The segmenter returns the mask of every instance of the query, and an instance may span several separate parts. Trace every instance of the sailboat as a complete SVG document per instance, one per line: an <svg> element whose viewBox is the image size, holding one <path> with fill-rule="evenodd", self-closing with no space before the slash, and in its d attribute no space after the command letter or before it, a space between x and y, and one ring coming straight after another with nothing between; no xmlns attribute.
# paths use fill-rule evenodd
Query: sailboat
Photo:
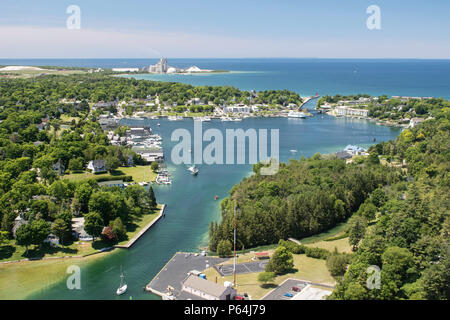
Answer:
<svg viewBox="0 0 450 320"><path fill-rule="evenodd" d="M188 169L192 174L193 175L197 175L199 171L196 167L195 165L189 168Z"/></svg>
<svg viewBox="0 0 450 320"><path fill-rule="evenodd" d="M125 293L127 289L127 285L124 281L124 276L122 270L122 266L121 268L121 272L120 279L121 277L120 285L116 292L117 295L121 295Z"/></svg>

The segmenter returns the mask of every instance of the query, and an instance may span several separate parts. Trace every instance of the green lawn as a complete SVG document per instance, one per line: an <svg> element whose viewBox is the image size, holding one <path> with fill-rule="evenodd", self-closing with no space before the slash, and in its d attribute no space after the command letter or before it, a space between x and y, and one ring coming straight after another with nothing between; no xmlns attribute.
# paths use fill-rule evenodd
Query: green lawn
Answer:
<svg viewBox="0 0 450 320"><path fill-rule="evenodd" d="M26 249L24 246L16 245L14 240L9 240L7 243L0 246L0 261L9 261L20 260L30 258L58 257L67 256L82 256L94 253L98 250L93 247L91 242L71 242L66 245L67 246L55 248L48 246L42 246L41 248L33 245L29 246L27 255L25 255Z"/></svg>
<svg viewBox="0 0 450 320"><path fill-rule="evenodd" d="M239 294L248 293L254 301L261 298L266 294L275 288L275 285L278 285L288 278L295 278L325 284L334 285L335 281L329 272L326 266L325 260L310 258L303 254L299 255L294 255L294 269L289 273L275 277L274 284L262 286L257 280L258 273L241 274L236 276L238 286L236 287ZM233 282L233 276L222 277L215 269L211 267L203 272L209 280L213 281L217 280L218 283L222 284L226 281L229 281ZM243 259L239 262L243 262L250 259ZM246 254L251 256L250 258L254 255Z"/></svg>
<svg viewBox="0 0 450 320"><path fill-rule="evenodd" d="M160 210L162 207L162 205L158 205L157 209L155 209L152 213L144 215L140 217L133 217L133 222L130 223L126 225L127 231L127 239L116 244L121 245L125 245L143 228L153 221L159 214Z"/></svg>
<svg viewBox="0 0 450 320"><path fill-rule="evenodd" d="M11 77L20 78L29 78L38 76L42 74L57 75L65 75L82 74L87 73L86 71L82 70L61 70L47 69L43 69L41 70L27 70L5 71L0 71L0 75L5 75L7 74L13 76Z"/></svg>
<svg viewBox="0 0 450 320"><path fill-rule="evenodd" d="M76 265L82 267L86 264L98 258L111 253L101 253L83 258L46 260L32 261L27 261L16 263L0 264L0 300L11 299L24 299L29 295L37 291L50 286L54 284L68 276L66 272L69 265Z"/></svg>
<svg viewBox="0 0 450 320"><path fill-rule="evenodd" d="M90 172L76 173L65 174L62 178L77 182L80 181L91 179L99 177L110 177L127 175L132 176L134 182L146 182L155 181L157 174L151 171L150 166L136 166L134 167L120 167L112 173L94 174Z"/></svg>
<svg viewBox="0 0 450 320"><path fill-rule="evenodd" d="M63 114L60 117L60 118L63 123L71 123L72 120L75 120L76 124L80 119L80 117L74 117Z"/></svg>

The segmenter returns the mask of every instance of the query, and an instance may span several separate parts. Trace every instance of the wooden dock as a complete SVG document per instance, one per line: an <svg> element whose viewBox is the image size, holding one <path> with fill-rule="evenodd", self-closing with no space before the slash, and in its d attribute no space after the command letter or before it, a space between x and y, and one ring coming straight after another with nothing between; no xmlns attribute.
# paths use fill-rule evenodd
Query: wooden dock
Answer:
<svg viewBox="0 0 450 320"><path fill-rule="evenodd" d="M163 204L161 209L159 215L141 230L131 239L129 240L127 244L123 245L116 245L113 247L118 248L125 248L127 249L131 247L147 230L151 228L154 224L160 220L163 215L164 217L164 211L166 206L167 205Z"/></svg>

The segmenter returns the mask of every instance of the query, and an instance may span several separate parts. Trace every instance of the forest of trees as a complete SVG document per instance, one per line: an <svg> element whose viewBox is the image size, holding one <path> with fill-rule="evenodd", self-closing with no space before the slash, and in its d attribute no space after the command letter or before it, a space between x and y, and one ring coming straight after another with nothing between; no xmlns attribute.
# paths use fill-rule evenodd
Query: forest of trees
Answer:
<svg viewBox="0 0 450 320"><path fill-rule="evenodd" d="M237 210L237 244L246 248L275 243L289 237L300 238L329 229L349 217L347 234L354 251L352 257L326 252L318 252L320 258L326 258L331 272L337 276L338 284L330 299L450 299L450 262L449 258L450 222L449 176L450 160L450 111L447 101L436 99L432 105L433 118L413 128L405 129L396 140L377 144L369 149L370 157L348 164L344 161L317 154L309 159L294 160L282 165L275 176L261 176L255 166L256 174L244 180L230 191L230 196L221 203L222 221L210 225L210 249L214 250L220 241L233 239L233 210L235 201ZM366 282L373 280L369 266L377 266L380 270L380 284L370 289ZM404 164L403 168L380 163L379 158L399 158Z"/></svg>

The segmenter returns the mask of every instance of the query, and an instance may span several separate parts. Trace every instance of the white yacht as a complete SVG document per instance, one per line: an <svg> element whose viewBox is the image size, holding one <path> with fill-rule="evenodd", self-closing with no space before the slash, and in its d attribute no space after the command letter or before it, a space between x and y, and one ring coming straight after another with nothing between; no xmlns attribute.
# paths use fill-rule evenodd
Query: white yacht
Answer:
<svg viewBox="0 0 450 320"><path fill-rule="evenodd" d="M120 277L121 279L119 287L116 292L117 295L121 295L125 293L127 289L127 285L124 281L124 276L122 270L122 266L121 269L121 273Z"/></svg>
<svg viewBox="0 0 450 320"><path fill-rule="evenodd" d="M221 121L232 121L232 119L228 117L224 116L222 118L221 116Z"/></svg>
<svg viewBox="0 0 450 320"><path fill-rule="evenodd" d="M195 165L193 166L188 168L188 169L192 174L193 175L197 175L199 171L198 168L197 169Z"/></svg>
<svg viewBox="0 0 450 320"><path fill-rule="evenodd" d="M292 111L291 111L288 113L288 117L293 118L306 118L306 114L304 112Z"/></svg>

